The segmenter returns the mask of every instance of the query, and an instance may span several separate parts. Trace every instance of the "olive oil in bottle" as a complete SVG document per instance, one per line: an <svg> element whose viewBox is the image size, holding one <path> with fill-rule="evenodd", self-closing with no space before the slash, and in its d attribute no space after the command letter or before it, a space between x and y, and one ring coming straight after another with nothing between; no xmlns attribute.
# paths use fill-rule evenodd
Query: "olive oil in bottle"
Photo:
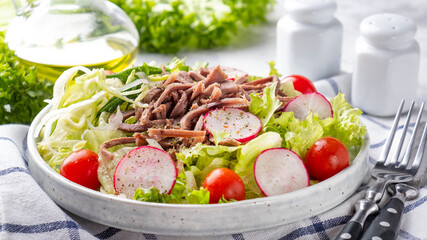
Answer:
<svg viewBox="0 0 427 240"><path fill-rule="evenodd" d="M62 72L73 66L85 66L91 68L102 68L116 72L122 70L134 62L138 53L138 46L139 38L137 30L126 14L120 9L109 1L95 0L47 0L35 5L17 11L18 16L10 22L6 35L6 40L11 48L24 64L31 66L36 66L39 77L55 81Z"/></svg>

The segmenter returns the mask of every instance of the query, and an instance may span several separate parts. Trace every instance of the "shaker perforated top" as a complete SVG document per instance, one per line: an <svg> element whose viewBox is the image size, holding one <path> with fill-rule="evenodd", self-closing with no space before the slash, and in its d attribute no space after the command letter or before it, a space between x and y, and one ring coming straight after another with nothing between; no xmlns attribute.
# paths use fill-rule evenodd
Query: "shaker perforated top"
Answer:
<svg viewBox="0 0 427 240"><path fill-rule="evenodd" d="M288 0L284 2L284 10L294 18L300 21L310 23L325 23L331 21L333 18L337 8L337 3L333 0Z"/></svg>
<svg viewBox="0 0 427 240"><path fill-rule="evenodd" d="M363 20L360 26L360 30L363 37L364 37L370 42L378 46L382 45L386 47L391 45L395 47L403 47L409 45L412 41L416 33L417 28L413 21L409 18L400 15L388 13L383 13L370 16Z"/></svg>

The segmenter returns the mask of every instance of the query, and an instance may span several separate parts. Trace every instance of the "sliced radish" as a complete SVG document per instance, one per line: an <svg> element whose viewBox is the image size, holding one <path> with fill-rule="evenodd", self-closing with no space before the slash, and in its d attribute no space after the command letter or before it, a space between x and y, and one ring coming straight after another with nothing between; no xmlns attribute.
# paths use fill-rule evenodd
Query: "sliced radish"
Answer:
<svg viewBox="0 0 427 240"><path fill-rule="evenodd" d="M221 66L221 70L227 75L229 80L233 80L233 81L243 76L248 76L248 73L242 70L236 68L228 67ZM215 68L213 67L209 67L208 70L211 71Z"/></svg>
<svg viewBox="0 0 427 240"><path fill-rule="evenodd" d="M309 93L301 95L296 97L288 103L285 107L283 111L286 112L294 112L294 117L301 120L305 120L308 115L310 111L314 113L317 113L320 119L324 119L333 116L333 110L331 105L329 101L320 93L315 92L313 93Z"/></svg>
<svg viewBox="0 0 427 240"><path fill-rule="evenodd" d="M254 175L257 185L265 196L272 196L291 192L309 186L309 176L303 162L297 154L290 150L283 148L273 148L265 150L259 154L255 161L254 168Z"/></svg>
<svg viewBox="0 0 427 240"><path fill-rule="evenodd" d="M251 113L238 109L234 108L223 108L219 109L215 109L209 112L205 115L203 123L206 130L212 135L216 131L225 132L230 134L226 139L234 139L240 142L246 142L256 137L262 127L262 123L260 119L255 115Z"/></svg>
<svg viewBox="0 0 427 240"><path fill-rule="evenodd" d="M125 194L128 198L132 198L136 189L141 188L147 189L153 187L157 188L162 193L170 193L175 183L177 175L177 169L174 162L169 154L166 152L157 148L149 146L143 146L134 149L128 153L119 161L114 174L114 187L117 194Z"/></svg>

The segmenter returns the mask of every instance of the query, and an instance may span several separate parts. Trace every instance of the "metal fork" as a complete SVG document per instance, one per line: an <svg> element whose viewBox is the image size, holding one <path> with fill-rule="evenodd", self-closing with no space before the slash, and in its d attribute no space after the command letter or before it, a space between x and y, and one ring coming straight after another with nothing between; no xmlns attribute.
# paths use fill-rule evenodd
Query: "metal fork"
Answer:
<svg viewBox="0 0 427 240"><path fill-rule="evenodd" d="M408 167L415 138L416 133L418 129L424 106L424 102L421 104L413 132L412 136L402 159L399 157L402 149L412 112L414 101L412 102L408 111L406 120L403 128L402 135L398 144L395 155L391 158L388 158L404 104L404 100L402 100L396 114L390 134L386 142L384 149L372 171L372 176L376 179L375 184L368 189L365 194L365 198L356 202L355 207L355 213L335 240L354 240L359 239L363 230L363 226L368 216L379 211L378 204L381 200L386 188L391 184L411 181L419 169L423 156L426 143L427 127L427 123L425 125L421 140L415 157L410 167Z"/></svg>

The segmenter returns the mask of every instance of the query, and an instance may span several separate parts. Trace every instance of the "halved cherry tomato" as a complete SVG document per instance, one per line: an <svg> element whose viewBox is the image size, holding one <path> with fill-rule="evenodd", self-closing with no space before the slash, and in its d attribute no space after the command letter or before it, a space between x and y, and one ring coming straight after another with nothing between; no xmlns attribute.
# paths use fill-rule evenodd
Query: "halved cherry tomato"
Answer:
<svg viewBox="0 0 427 240"><path fill-rule="evenodd" d="M91 151L86 149L82 149L74 152L67 156L63 162L60 169L60 174L66 178L72 181L88 188L96 190L100 185L97 174L98 166L98 155Z"/></svg>
<svg viewBox="0 0 427 240"><path fill-rule="evenodd" d="M315 142L310 148L307 153L305 159L305 164L308 172L310 176L318 180L322 181L336 174L348 166L349 166L349 154L347 149L343 143L337 139L332 137L324 137Z"/></svg>
<svg viewBox="0 0 427 240"><path fill-rule="evenodd" d="M293 83L294 87L294 89L302 93L302 94L309 93L317 92L316 88L315 87L311 81L307 78L303 76L299 75L292 75L285 77L281 82L290 81Z"/></svg>
<svg viewBox="0 0 427 240"><path fill-rule="evenodd" d="M245 188L242 179L233 171L227 168L219 168L210 172L205 179L203 184L203 188L206 188L210 193L210 198L209 203L218 203L222 196L227 200L234 199L238 201L245 199Z"/></svg>

